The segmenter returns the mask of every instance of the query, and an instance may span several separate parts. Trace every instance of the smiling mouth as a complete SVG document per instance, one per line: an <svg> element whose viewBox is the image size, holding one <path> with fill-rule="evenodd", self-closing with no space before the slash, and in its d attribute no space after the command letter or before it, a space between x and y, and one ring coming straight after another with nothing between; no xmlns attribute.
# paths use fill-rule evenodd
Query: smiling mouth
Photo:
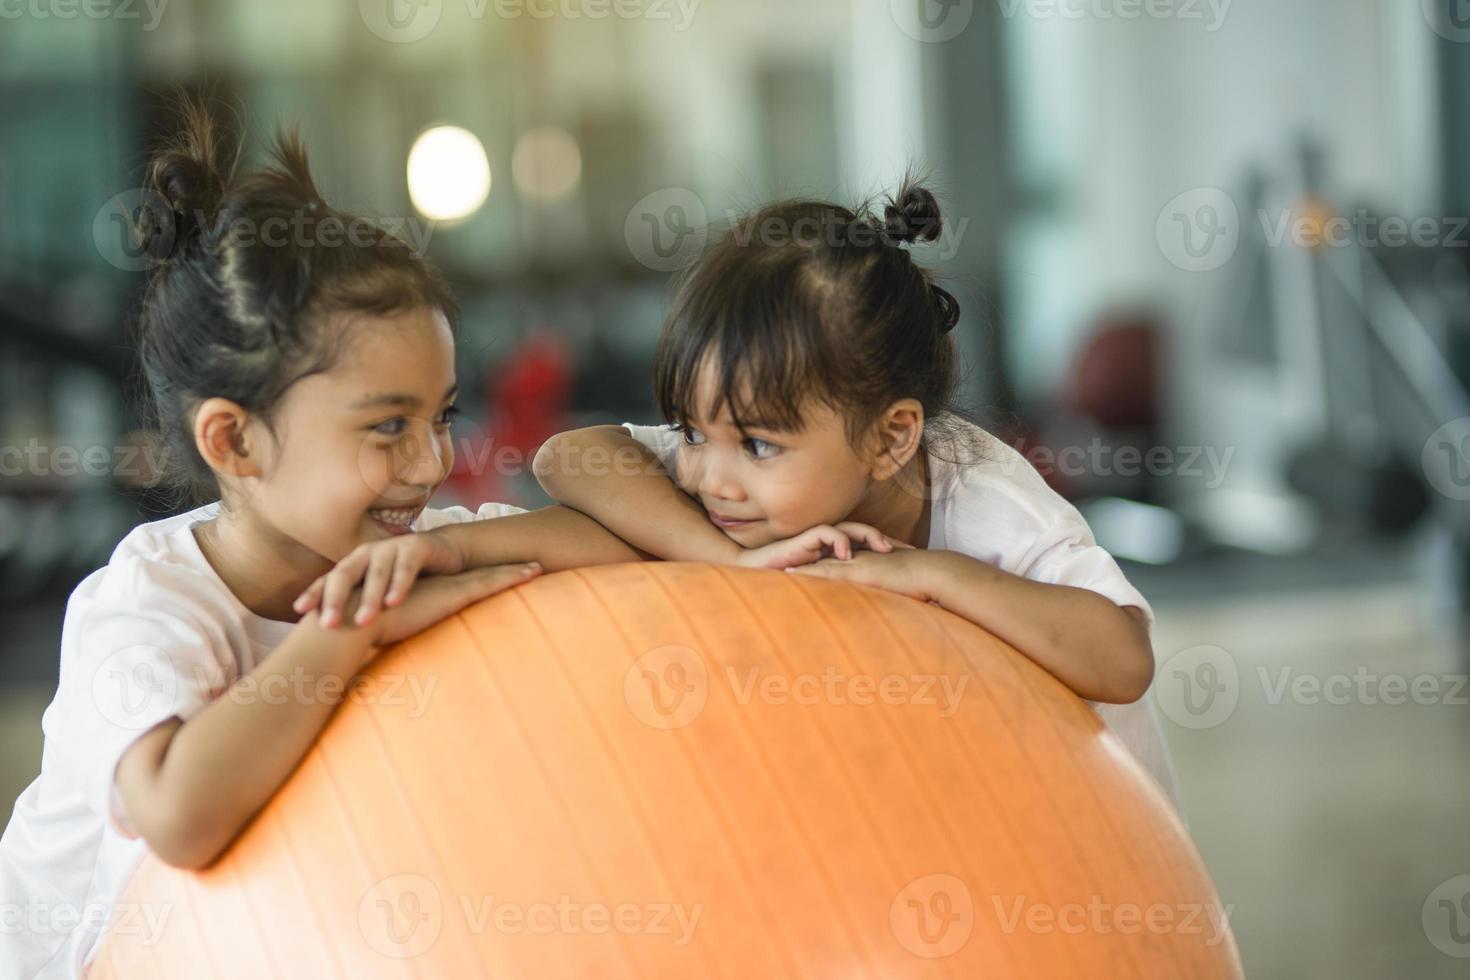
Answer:
<svg viewBox="0 0 1470 980"><path fill-rule="evenodd" d="M423 508L395 508L391 509L369 510L368 515L378 523L391 530L402 532L410 531L413 522Z"/></svg>

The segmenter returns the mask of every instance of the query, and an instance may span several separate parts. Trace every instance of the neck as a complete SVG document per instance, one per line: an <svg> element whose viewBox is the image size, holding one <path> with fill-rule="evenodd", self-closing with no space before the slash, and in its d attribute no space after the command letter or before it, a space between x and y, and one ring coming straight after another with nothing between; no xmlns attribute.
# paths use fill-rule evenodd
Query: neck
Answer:
<svg viewBox="0 0 1470 980"><path fill-rule="evenodd" d="M893 478L872 482L859 504L845 520L871 525L890 538L905 542L921 549L928 547L930 515L929 469L925 454L921 449Z"/></svg>
<svg viewBox="0 0 1470 980"><path fill-rule="evenodd" d="M221 511L217 517L194 527L193 532L202 553L224 583L247 609L259 616L276 621L295 622L301 618L292 607L295 598L317 578L331 569L334 564L245 513Z"/></svg>

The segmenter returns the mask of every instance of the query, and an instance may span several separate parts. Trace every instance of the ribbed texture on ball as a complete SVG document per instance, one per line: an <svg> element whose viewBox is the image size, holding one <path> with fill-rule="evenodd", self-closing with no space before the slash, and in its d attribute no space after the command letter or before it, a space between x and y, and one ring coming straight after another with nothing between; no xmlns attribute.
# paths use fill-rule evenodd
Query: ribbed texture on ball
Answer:
<svg viewBox="0 0 1470 980"><path fill-rule="evenodd" d="M983 630L934 606L870 588L778 573L679 562L603 566L552 574L486 600L383 654L368 673L378 695L347 700L294 775L215 867L186 874L145 858L120 901L166 915L160 936L120 928L104 942L90 980L655 977L663 978L1240 977L1239 960L1207 872L1166 800L1090 709L1043 670Z"/></svg>

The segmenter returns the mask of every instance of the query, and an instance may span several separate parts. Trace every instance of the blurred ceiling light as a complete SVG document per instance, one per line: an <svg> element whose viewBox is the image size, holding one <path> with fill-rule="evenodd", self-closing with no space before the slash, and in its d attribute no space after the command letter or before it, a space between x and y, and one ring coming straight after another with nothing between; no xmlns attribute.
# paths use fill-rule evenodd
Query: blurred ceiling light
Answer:
<svg viewBox="0 0 1470 980"><path fill-rule="evenodd" d="M433 220L451 222L466 218L480 208L488 197L491 185L491 172L483 145L474 134L458 126L437 126L424 131L414 143L407 162L407 181L412 202L420 213Z"/></svg>
<svg viewBox="0 0 1470 980"><path fill-rule="evenodd" d="M578 186L581 173L580 149L574 137L561 128L547 125L530 129L522 135L515 145L512 156L512 176L516 188L526 196L546 201L553 201L566 197Z"/></svg>

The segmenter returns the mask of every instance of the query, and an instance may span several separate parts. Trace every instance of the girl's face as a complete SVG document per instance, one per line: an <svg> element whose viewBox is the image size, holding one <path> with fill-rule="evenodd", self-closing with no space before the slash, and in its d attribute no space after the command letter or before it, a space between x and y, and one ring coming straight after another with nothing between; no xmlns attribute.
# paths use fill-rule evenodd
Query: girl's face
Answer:
<svg viewBox="0 0 1470 980"><path fill-rule="evenodd" d="M732 422L727 406L721 405L718 419L686 419L677 464L676 482L688 492L696 495L714 524L743 547L753 548L797 535L815 525L839 523L856 509L872 481L872 465L849 444L843 419L827 406L811 403L804 407L802 431L796 433L750 428L743 433ZM709 405L713 373L707 366L701 370L694 405Z"/></svg>
<svg viewBox="0 0 1470 980"><path fill-rule="evenodd" d="M289 389L279 412L268 475L253 488L252 508L269 519L277 531L330 561L338 561L359 544L388 539L407 530L451 471L454 457L449 422L456 393L453 336L441 313L429 308L355 321L339 362L329 371L304 378Z"/></svg>

